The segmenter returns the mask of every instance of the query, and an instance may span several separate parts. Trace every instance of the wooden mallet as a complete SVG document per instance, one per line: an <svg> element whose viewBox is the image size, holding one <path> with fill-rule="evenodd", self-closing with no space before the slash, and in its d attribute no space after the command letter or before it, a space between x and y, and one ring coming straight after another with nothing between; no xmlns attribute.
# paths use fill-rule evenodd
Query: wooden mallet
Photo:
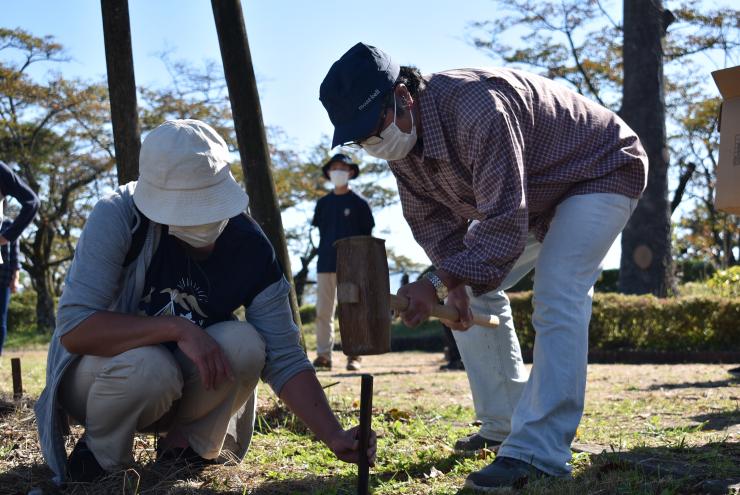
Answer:
<svg viewBox="0 0 740 495"><path fill-rule="evenodd" d="M334 245L337 249L337 287L338 313L343 352L351 356L382 354L390 351L390 335L391 309L402 311L407 309L409 302L407 298L390 293L387 258L383 239L375 238L371 236L356 236L337 240ZM431 315L436 317L455 321L459 319L458 311L453 307L439 304L433 307ZM474 324L494 328L500 324L497 316L473 314Z"/></svg>

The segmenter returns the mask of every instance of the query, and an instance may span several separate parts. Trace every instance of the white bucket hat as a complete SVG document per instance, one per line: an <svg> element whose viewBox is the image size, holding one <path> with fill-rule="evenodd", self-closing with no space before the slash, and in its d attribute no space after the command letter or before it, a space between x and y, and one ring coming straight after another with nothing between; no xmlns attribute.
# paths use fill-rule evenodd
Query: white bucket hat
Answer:
<svg viewBox="0 0 740 495"><path fill-rule="evenodd" d="M217 222L234 216L246 210L248 203L248 196L232 175L228 166L231 159L226 143L213 128L198 120L187 119L167 121L150 132L141 144L139 165L139 176L133 197L135 204L145 216L157 223L176 226L193 226Z"/></svg>

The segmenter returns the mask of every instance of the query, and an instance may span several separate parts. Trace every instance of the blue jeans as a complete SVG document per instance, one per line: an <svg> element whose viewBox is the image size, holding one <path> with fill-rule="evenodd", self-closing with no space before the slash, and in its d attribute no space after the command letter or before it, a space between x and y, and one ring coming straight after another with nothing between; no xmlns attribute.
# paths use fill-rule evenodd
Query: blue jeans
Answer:
<svg viewBox="0 0 740 495"><path fill-rule="evenodd" d="M5 339L7 335L7 317L11 291L9 287L0 287L0 355L2 355L3 348Z"/></svg>
<svg viewBox="0 0 740 495"><path fill-rule="evenodd" d="M477 415L482 422L481 433L484 437L503 441L498 455L522 460L553 476L569 476L570 446L583 413L586 383L589 324L594 283L600 274L604 257L634 210L637 200L616 194L600 193L574 196L559 203L544 242L540 243L531 236L524 251L500 289L471 300L473 310L499 314L501 326L494 330L473 327L467 332L454 332L468 375ZM502 290L512 286L533 267L535 271L532 321L536 332L532 368L528 378L522 362L508 301Z"/></svg>

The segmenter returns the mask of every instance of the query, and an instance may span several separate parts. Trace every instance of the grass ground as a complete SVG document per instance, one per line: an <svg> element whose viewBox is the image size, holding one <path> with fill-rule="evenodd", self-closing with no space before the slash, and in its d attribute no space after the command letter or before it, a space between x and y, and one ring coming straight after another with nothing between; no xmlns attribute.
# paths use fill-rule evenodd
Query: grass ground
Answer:
<svg viewBox="0 0 740 495"><path fill-rule="evenodd" d="M613 454L573 454L574 480L531 484L521 492L525 494L553 493L590 494L628 493L641 494L704 493L702 480L740 478L740 381L728 373L730 365L590 365L587 405L575 442L601 445L610 450L624 450L693 467L684 476L647 472L622 461ZM371 472L371 484L375 494L469 494L461 488L467 474L488 464L493 455L485 450L472 455L458 455L451 448L457 438L475 430L472 400L464 372L440 372L441 354L407 352L365 357L362 370L375 376L373 425L379 435L378 462ZM261 385L257 431L246 459L240 466L214 466L178 481L183 474L152 471L153 445L151 436L136 437L135 448L137 465L127 472L116 473L97 485L78 484L68 486L63 493L292 494L355 494L356 467L340 463L286 410L267 387ZM0 416L0 495L35 492L56 493L38 450L32 404L44 385L45 352L41 350L9 351L0 358L0 396L9 401L12 390L9 357L22 357L25 397L18 407ZM338 369L318 374L332 405L346 426L357 424L359 400L360 375ZM73 446L74 438L68 441L68 451ZM334 360L341 365L341 353Z"/></svg>

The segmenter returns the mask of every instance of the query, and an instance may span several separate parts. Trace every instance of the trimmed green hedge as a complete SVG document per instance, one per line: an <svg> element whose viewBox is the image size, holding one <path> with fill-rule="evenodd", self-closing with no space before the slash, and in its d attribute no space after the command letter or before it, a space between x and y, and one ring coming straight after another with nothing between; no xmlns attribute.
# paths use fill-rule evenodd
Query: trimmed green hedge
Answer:
<svg viewBox="0 0 740 495"><path fill-rule="evenodd" d="M740 298L696 297L658 299L652 296L630 296L606 293L595 293L589 335L589 345L590 349L609 350L699 351L740 351ZM532 350L534 341L534 330L531 322L532 304L532 292L509 294L518 336L523 350Z"/></svg>
<svg viewBox="0 0 740 495"><path fill-rule="evenodd" d="M618 350L683 351L740 351L740 298L725 298L713 296L687 297L659 299L652 296L628 296L611 293L595 293L589 336L589 348L608 351ZM9 332L36 332L35 313L36 293L30 289L11 296L8 318ZM523 351L532 351L534 340L534 330L531 323L531 292L509 293L517 332ZM441 326L436 320L423 327L424 331L406 329L400 324L394 325L393 340L409 340L403 347L418 348L410 340L434 340L434 348L441 347ZM302 323L309 323L315 320L315 305L304 305L301 309Z"/></svg>
<svg viewBox="0 0 740 495"><path fill-rule="evenodd" d="M305 304L299 308L299 311L302 324L306 324L311 323L316 320L316 306L312 304Z"/></svg>
<svg viewBox="0 0 740 495"><path fill-rule="evenodd" d="M11 295L10 302L8 309L8 319L7 323L9 332L36 332L36 293L32 290L27 289Z"/></svg>

